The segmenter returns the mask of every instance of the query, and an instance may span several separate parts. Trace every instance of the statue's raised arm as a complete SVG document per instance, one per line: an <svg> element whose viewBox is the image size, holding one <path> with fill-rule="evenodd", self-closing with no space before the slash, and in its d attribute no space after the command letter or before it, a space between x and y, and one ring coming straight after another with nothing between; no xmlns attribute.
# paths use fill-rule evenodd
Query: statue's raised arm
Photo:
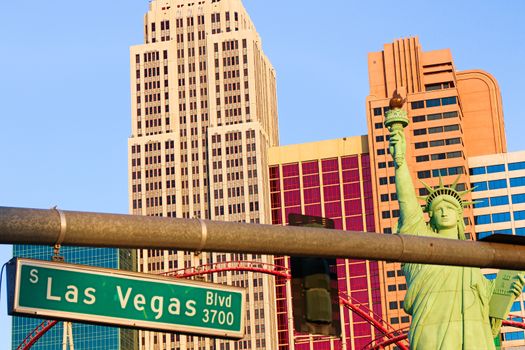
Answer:
<svg viewBox="0 0 525 350"><path fill-rule="evenodd" d="M400 210L400 215L398 225L398 232L405 234L421 234L421 228L425 226L423 211L418 202L411 176L406 161L406 141L404 129L408 124L407 112L402 109L404 101L400 95L396 92L390 102L390 109L386 114L385 125L388 129L390 133L390 138L389 151L394 160L395 168L395 180L397 196Z"/></svg>

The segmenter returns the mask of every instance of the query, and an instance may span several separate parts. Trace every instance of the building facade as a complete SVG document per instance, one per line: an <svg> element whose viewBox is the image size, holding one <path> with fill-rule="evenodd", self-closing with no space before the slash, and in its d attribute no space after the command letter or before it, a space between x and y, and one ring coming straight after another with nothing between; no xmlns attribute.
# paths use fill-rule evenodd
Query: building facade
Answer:
<svg viewBox="0 0 525 350"><path fill-rule="evenodd" d="M470 179L473 190L474 214L475 229L478 239L483 239L495 234L525 236L525 151L474 157L468 159L470 170ZM510 349L522 348L525 344L525 334L523 330L510 327L502 327L502 347ZM524 295L522 294L514 303L511 308L511 314L519 316L518 321L522 322L525 316L524 305ZM497 270L485 269L484 273L487 278L492 279L496 277Z"/></svg>
<svg viewBox="0 0 525 350"><path fill-rule="evenodd" d="M445 185L452 183L461 174L457 190L469 189L467 157L506 152L506 144L500 93L496 80L485 72L477 70L460 72L455 69L451 53L448 49L427 52L423 51L417 38L407 38L384 45L383 51L370 53L368 58L370 93L366 101L370 157L374 198L375 226L379 232L389 234L395 231L399 212L395 189L394 164L388 152L389 131L383 125L385 113L388 109L390 99L396 91L406 98L406 107L410 122L405 131L407 138L407 160L418 196L425 196L428 192L420 180L431 186L437 185L441 176ZM405 279L400 273L400 263L382 263L381 268L381 292L384 298L384 313L391 324L401 328L408 326L410 319L403 311L402 304L406 291ZM469 238L473 232L473 214L470 208L465 210L466 233Z"/></svg>
<svg viewBox="0 0 525 350"><path fill-rule="evenodd" d="M129 140L129 192L130 212L139 215L205 219L257 223L271 223L267 158L269 147L278 145L278 134L275 72L262 50L261 41L249 16L239 0L153 0L144 19L144 43L130 48L132 112L132 135ZM268 349L277 347L273 276L252 272L224 271L202 277L208 281L246 287L248 304L245 338L240 341L217 340L202 337L139 331L140 349ZM139 271L157 274L219 262L246 261L273 262L273 257L248 254L223 254L160 250L139 250L137 259Z"/></svg>
<svg viewBox="0 0 525 350"><path fill-rule="evenodd" d="M128 349L133 350L133 345L135 341L133 331L122 330L117 327L106 327L77 323L73 323L71 329L75 348L80 349L104 350L111 349ZM63 247L60 252L66 262L70 263L118 269L120 265L119 252L116 248L97 248ZM39 319L23 317L12 317L12 350L16 349L24 340L43 320ZM45 334L33 345L32 349L41 350L62 349L64 330L63 323L58 323ZM51 260L53 253L53 247L30 245L13 245L13 256L43 260Z"/></svg>
<svg viewBox="0 0 525 350"><path fill-rule="evenodd" d="M348 138L270 148L269 158L272 225L288 225L288 214L300 214L333 218L336 229L375 232L372 193L372 182L366 135ZM276 295L278 326L279 349L295 349L300 350L319 349L362 349L380 334L365 320L345 306L340 306L342 337L326 337L303 334L294 331L290 281L284 278L276 278ZM382 311L379 278L378 262L361 260L337 259L337 277L340 296L361 307L368 313L372 312L376 320L381 321ZM275 257L275 264L290 268L290 257Z"/></svg>

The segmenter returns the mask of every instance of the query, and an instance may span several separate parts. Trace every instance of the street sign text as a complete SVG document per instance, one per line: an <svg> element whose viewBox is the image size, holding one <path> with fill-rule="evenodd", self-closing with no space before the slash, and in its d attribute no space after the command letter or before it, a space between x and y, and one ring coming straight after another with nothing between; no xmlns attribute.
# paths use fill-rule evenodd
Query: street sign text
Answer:
<svg viewBox="0 0 525 350"><path fill-rule="evenodd" d="M165 277L69 264L25 259L12 259L9 269L10 313L42 317L75 320L83 322L119 325L131 327L238 338L242 337L244 332L244 290L240 288L208 283L174 279Z"/></svg>

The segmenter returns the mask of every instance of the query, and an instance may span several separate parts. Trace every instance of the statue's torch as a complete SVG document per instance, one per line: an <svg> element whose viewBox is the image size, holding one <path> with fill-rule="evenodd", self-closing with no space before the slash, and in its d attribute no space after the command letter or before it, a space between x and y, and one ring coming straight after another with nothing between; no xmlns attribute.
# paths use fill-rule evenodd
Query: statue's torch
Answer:
<svg viewBox="0 0 525 350"><path fill-rule="evenodd" d="M398 94L396 90L389 104L390 108L385 114L385 118L384 125L390 132L394 131L399 130L403 131L405 127L409 124L409 120L407 116L407 113L402 107L405 101L402 96ZM403 163L404 155L396 151L394 160L397 166L399 166Z"/></svg>

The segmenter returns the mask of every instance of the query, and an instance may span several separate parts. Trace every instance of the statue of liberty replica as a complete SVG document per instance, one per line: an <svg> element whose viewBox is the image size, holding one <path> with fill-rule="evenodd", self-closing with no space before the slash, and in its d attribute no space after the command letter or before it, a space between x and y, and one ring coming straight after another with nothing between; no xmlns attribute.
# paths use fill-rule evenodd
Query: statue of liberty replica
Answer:
<svg viewBox="0 0 525 350"><path fill-rule="evenodd" d="M412 350L456 350L465 349L474 350L495 349L494 338L499 332L502 320L506 318L513 301L521 292L524 281L520 273L513 271L501 271L495 281L490 281L484 277L479 268L432 265L416 263L405 263L402 267L408 288L404 303L404 310L413 317L408 337ZM396 92L390 103L390 109L386 115L385 125L390 132L389 150L395 162L395 180L400 212L397 230L399 234L423 236L439 238L465 240L465 225L463 219L463 208L473 203L464 201L463 196L470 191L459 191L455 189L459 178L449 187L443 186L443 180L436 189L425 184L429 192L422 207L418 201L406 160L406 143L404 128L408 123L407 112L402 109L404 101ZM428 213L429 222L425 221L424 213Z"/></svg>

